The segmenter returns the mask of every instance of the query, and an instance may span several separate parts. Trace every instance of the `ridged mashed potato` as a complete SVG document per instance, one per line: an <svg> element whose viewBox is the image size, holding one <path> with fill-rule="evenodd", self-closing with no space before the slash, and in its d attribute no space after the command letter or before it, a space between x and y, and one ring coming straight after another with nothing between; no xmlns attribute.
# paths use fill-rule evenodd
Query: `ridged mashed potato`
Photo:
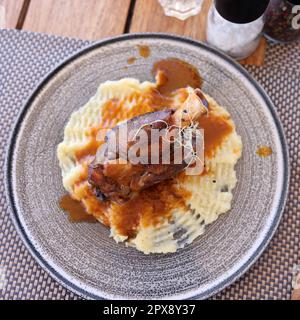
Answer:
<svg viewBox="0 0 300 320"><path fill-rule="evenodd" d="M59 144L57 151L64 187L73 198L82 202L87 212L95 217L102 223L110 228L111 236L118 242L123 242L146 254L153 253L170 253L189 244L205 231L205 227L231 208L232 193L237 181L234 167L241 155L242 149L241 137L236 133L234 124L225 108L220 106L210 96L204 95L209 103L209 116L212 121L220 121L220 125L225 128L222 138L218 140L218 144L213 145L213 141L208 141L213 146L205 152L205 172L199 176L188 176L181 174L166 185L156 186L154 190L146 191L132 206L128 205L124 207L110 202L103 203L98 200L92 191L87 180L87 169L101 143L96 140L104 136L106 130L129 118L155 110L159 97L156 93L156 84L149 82L140 83L137 79L126 78L118 81L108 81L101 84L95 96L84 106L73 113L65 128L63 143ZM168 107L177 108L184 101L186 89L182 88L176 91L168 100ZM168 209L168 214L159 217L154 210L157 203L163 203ZM150 196L155 197L152 203L146 197ZM139 201L144 205L137 207Z"/></svg>

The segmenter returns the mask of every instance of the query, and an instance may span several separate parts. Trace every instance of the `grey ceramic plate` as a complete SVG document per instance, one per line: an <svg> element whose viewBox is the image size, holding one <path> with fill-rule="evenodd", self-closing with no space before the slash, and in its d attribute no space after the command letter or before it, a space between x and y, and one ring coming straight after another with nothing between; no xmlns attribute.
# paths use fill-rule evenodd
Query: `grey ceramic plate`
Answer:
<svg viewBox="0 0 300 320"><path fill-rule="evenodd" d="M95 298L205 298L217 292L234 281L250 267L266 247L279 222L286 199L289 176L287 150L283 132L273 105L265 93L243 68L223 55L201 43L183 38L159 34L139 34L122 36L97 43L81 51L53 70L40 84L27 102L18 119L12 135L7 157L7 189L14 222L28 248L40 264L58 281L84 297ZM243 155L237 166L238 183L234 193L232 210L208 227L206 233L189 246L173 254L146 256L136 250L114 242L109 236L108 230L100 224L71 224L58 205L59 197L64 193L56 153L56 146L62 140L64 127L71 113L85 103L94 94L100 82L128 77L133 77L143 80L151 80L151 68L154 61L169 57L176 57L189 62L198 68L204 80L204 90L230 111L244 144ZM133 64L128 67L127 58L138 55L137 45L146 44L151 48L151 56L146 59L141 57ZM272 146L273 155L262 159L255 154L259 145Z"/></svg>

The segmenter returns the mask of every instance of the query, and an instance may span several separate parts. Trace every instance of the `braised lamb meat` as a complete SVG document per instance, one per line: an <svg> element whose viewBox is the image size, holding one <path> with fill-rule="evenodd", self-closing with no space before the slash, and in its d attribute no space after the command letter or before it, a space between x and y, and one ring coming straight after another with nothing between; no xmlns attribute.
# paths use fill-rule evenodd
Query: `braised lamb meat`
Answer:
<svg viewBox="0 0 300 320"><path fill-rule="evenodd" d="M180 163L174 159L174 142L171 136L162 143L162 138L153 142L151 133L153 129L161 130L176 126L180 126L196 116L204 112L203 103L198 103L188 110L183 107L176 110L172 109L166 109L149 113L135 117L117 126L109 131L106 135L104 144L98 149L96 157L89 167L89 171L88 180L98 198L103 201L107 199L118 203L122 203L128 200L135 194L140 191L164 180L172 178L185 169L189 164L186 158ZM130 159L128 152L132 146L136 143L136 136L142 128L148 138L146 144L141 146L139 151L139 155L143 154L147 157L140 157L139 163L133 163ZM170 155L168 164L162 161L162 155L166 147ZM157 152L151 154L151 150L160 150ZM128 131L123 131L126 125ZM152 158L156 160L153 164Z"/></svg>

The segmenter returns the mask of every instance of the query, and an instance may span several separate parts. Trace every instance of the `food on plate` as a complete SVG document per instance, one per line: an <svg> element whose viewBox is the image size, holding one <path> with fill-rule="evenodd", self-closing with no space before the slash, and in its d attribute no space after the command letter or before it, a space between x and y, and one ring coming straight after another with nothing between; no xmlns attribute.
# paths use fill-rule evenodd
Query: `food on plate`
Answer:
<svg viewBox="0 0 300 320"><path fill-rule="evenodd" d="M273 152L271 147L265 146L261 146L256 150L256 154L261 157L267 157L271 155L272 155Z"/></svg>
<svg viewBox="0 0 300 320"><path fill-rule="evenodd" d="M193 159L191 154L181 161L176 161L174 149L179 147L182 156L184 149L184 144L176 145L178 139L170 140L171 131L165 131L165 135L169 134L169 139L163 140L163 135L160 140L154 138L155 130L163 130L169 128L182 128L177 133L177 138L179 134L187 134L188 128L191 128L192 119L196 119L200 114L204 114L209 111L206 108L207 100L204 104L202 95L199 97L196 90L188 89L189 98L178 109L164 108L163 110L155 111L134 117L108 131L105 137L105 141L99 148L94 160L89 167L89 182L94 188L98 197L103 201L107 199L121 203L133 197L140 191L165 180L173 178L187 167ZM143 146L145 161L140 161L136 164L129 160L130 152L130 148L136 141L141 129L147 136L147 142ZM116 141L119 141L122 131L124 131L123 139L126 134L126 141L116 145L114 156L109 151ZM163 163L162 158L164 151L170 151L170 161ZM195 134L191 142L191 146L195 151L196 138ZM157 155L157 161L150 161L150 158L154 159ZM156 151L154 145L157 144Z"/></svg>
<svg viewBox="0 0 300 320"><path fill-rule="evenodd" d="M186 63L176 59L168 59L155 63L154 68L156 82L142 82L132 78L127 78L116 81L106 81L100 85L95 96L90 99L87 104L72 114L65 128L64 138L57 148L57 154L62 174L63 184L70 196L84 207L87 215L91 215L110 229L111 235L117 242L123 242L146 254L151 253L168 253L184 247L203 233L206 225L214 221L231 207L232 191L237 181L234 167L242 153L242 143L228 111L200 89L202 81L196 69ZM143 130L148 138L152 129L166 130L161 140L156 141L158 148L158 163L131 163L128 158L128 152L139 133ZM191 175L186 174L187 170L195 164L199 156L193 152L179 164L171 156L169 164L162 164L160 159L166 145L171 150L177 149L182 156L187 145L182 143L175 145L179 137L191 136L190 150L194 151L198 129L202 130L204 139L203 160L203 167L200 173ZM117 136L126 137L126 142L116 147L113 158L109 152L114 140ZM152 154L149 150L154 144L151 139L142 145L148 147L146 154L147 160ZM124 125L133 136L121 134ZM171 128L176 128L178 136L169 136ZM176 76L174 68L179 71Z"/></svg>

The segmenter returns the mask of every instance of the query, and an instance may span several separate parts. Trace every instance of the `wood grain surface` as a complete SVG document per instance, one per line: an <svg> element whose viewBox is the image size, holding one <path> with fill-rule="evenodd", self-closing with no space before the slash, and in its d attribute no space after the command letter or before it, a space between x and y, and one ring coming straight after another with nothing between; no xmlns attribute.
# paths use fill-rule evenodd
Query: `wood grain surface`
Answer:
<svg viewBox="0 0 300 320"><path fill-rule="evenodd" d="M187 36L198 40L205 41L205 34L207 18L207 13L213 0L204 0L201 13L184 21L171 17L166 17L158 0L0 0L0 18L2 17L1 12L5 12L5 16L0 23L0 27L24 29L29 31L40 32L64 36L93 40L98 40L105 37L117 35L126 32L163 32ZM241 61L241 63L261 66L263 65L266 46L266 39L261 39L260 45L254 54L248 58Z"/></svg>
<svg viewBox="0 0 300 320"><path fill-rule="evenodd" d="M265 54L267 43L265 38L263 36L260 40L259 46L258 47L254 53L247 58L240 61L241 64L246 64L250 65L263 66L264 62Z"/></svg>
<svg viewBox="0 0 300 320"><path fill-rule="evenodd" d="M92 40L95 40L114 35L122 34L124 29L130 4L130 0L31 0L24 24L23 29L33 31Z"/></svg>
<svg viewBox="0 0 300 320"><path fill-rule="evenodd" d="M211 3L211 0L204 0L202 8L201 13L195 16L191 17L186 20L182 21L176 18L172 17L165 16L164 12L161 6L157 0L136 0L133 17L131 23L130 32L164 32L182 35L191 37L198 40L205 40L205 33L206 19L207 13Z"/></svg>
<svg viewBox="0 0 300 320"><path fill-rule="evenodd" d="M178 19L173 17L168 17L164 15L164 12L158 0L136 0L134 12L131 23L130 32L165 32L187 36L198 40L205 41L206 39L205 35L207 19L207 14L213 0L204 0L201 12L198 15L191 17L184 21ZM262 39L256 51L249 57L241 61L241 63L246 64L258 65L259 66L263 65L266 45L265 39Z"/></svg>
<svg viewBox="0 0 300 320"><path fill-rule="evenodd" d="M17 28L18 24L19 18L21 15L22 8L24 3L24 0L0 0L0 28L5 28L9 29L10 28Z"/></svg>

